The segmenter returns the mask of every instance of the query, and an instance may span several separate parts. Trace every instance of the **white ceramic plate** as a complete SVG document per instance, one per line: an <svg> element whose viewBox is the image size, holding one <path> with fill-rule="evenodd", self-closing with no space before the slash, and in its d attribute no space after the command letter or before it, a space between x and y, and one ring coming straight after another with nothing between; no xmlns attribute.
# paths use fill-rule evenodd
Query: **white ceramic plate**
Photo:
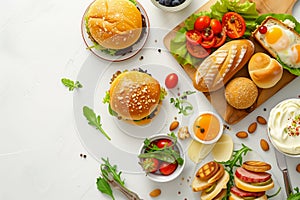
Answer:
<svg viewBox="0 0 300 200"><path fill-rule="evenodd" d="M89 56L87 60L85 61L77 78L84 87L74 92L74 111L76 127L81 141L88 151L96 160L101 161L102 157L108 157L112 162L117 164L119 168L124 172L133 173L142 173L140 165L139 167L137 157L139 149L145 138L157 134L165 134L169 133L169 124L176 118L180 122L180 126L187 125L191 116L185 116L178 114L178 110L170 102L170 98L176 98L185 91L195 91L193 87L181 68L177 69L171 67L174 62L167 59L163 59L167 52L159 52L155 48L144 49L142 53L149 56L140 59L122 62L122 64L114 62L109 63L106 67L101 66L98 59L93 56ZM113 74L117 71L119 71L141 68L149 73L159 81L162 86L166 88L164 84L165 78L169 73L176 73L179 77L179 83L175 89L167 90L168 94L163 102L162 107L159 113L150 124L143 126L134 126L121 121L110 115L108 111L108 105L101 102L110 86L109 82ZM103 125L103 129L110 135L111 141L107 140L98 130L88 124L82 112L82 106L88 106L94 110L96 114L101 116L101 121ZM202 111L206 108L211 107L209 103L201 93L196 93L188 96L188 100L194 107L194 112ZM188 147L189 139L182 142L184 150Z"/></svg>
<svg viewBox="0 0 300 200"><path fill-rule="evenodd" d="M253 148L252 151L248 151L246 155L243 156L243 162L249 160L257 160L261 161L268 162L261 157L258 152L256 152ZM277 166L273 166L271 167L273 168L267 172L272 174L272 178L274 182L274 188L271 189L266 192L267 195L271 195L276 193L280 187L280 185L275 174L272 169L276 168L277 168ZM214 160L211 152L204 160L195 166L194 174L196 174L197 170L203 165L206 163ZM282 187L280 193L275 197L271 199L284 199L285 195L285 191ZM237 143L234 143L234 150L238 150L242 148L242 145ZM249 148L251 149L250 146ZM271 164L270 162L269 164Z"/></svg>
<svg viewBox="0 0 300 200"><path fill-rule="evenodd" d="M95 48L89 48L95 45L94 44L90 39L89 36L86 31L85 20L85 16L90 6L91 5L89 5L84 14L82 18L81 25L81 33L84 41L88 49L94 54L98 57L105 60L115 62L123 61L128 59L136 55L144 46L146 42L149 35L150 29L150 22L147 14L145 10L142 5L138 2L137 1L137 6L143 16L143 20L146 25L146 26L142 28L142 33L139 40L134 44L131 46L127 53L123 54L115 55L111 55L105 52Z"/></svg>

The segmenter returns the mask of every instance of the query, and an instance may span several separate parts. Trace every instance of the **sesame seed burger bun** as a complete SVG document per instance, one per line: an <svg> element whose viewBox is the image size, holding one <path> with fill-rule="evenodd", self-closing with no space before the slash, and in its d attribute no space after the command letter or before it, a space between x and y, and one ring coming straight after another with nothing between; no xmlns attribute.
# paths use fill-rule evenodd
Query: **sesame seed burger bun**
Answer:
<svg viewBox="0 0 300 200"><path fill-rule="evenodd" d="M142 120L154 112L158 112L158 108L160 103L160 96L161 90L159 82L151 76L149 74L137 71L125 71L116 77L111 84L109 92L110 96L110 103L111 109L117 113L119 117L129 122L134 120L137 121L141 120L145 122L138 124L143 124L147 122L151 122L148 120L150 119Z"/></svg>
<svg viewBox="0 0 300 200"><path fill-rule="evenodd" d="M111 49L123 49L132 45L138 40L141 34L142 30L142 17L141 13L138 9L135 4L128 0L95 0L91 5L86 15L87 20L86 25L88 28L91 36L97 43L103 47Z"/></svg>

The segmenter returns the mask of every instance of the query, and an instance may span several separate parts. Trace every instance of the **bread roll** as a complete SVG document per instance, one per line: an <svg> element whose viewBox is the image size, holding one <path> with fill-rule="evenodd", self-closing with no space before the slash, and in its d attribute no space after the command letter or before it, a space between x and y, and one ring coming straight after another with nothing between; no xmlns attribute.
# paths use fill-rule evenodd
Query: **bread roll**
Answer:
<svg viewBox="0 0 300 200"><path fill-rule="evenodd" d="M193 84L196 89L202 92L210 92L218 90L226 84L248 61L254 52L254 44L249 40L243 39L238 40L234 40L226 43L214 52L203 61L197 69L194 76L193 80Z"/></svg>
<svg viewBox="0 0 300 200"><path fill-rule="evenodd" d="M229 104L233 107L237 109L244 109L248 108L254 104L257 98L258 94L258 90L255 84L249 79L245 77L237 77L229 82L226 87L225 90L225 97L228 103Z"/></svg>
<svg viewBox="0 0 300 200"><path fill-rule="evenodd" d="M114 49L123 49L132 45L138 40L141 34L142 30L142 17L141 13L135 5L131 1L127 0L95 0L91 5L86 15L86 25L93 39L100 45L105 48Z"/></svg>
<svg viewBox="0 0 300 200"><path fill-rule="evenodd" d="M109 92L110 96L110 105L112 110L117 113L119 117L125 120L131 121L136 120L141 120L157 110L160 102L160 95L161 91L159 82L151 76L149 74L137 71L125 71L116 77L111 84Z"/></svg>
<svg viewBox="0 0 300 200"><path fill-rule="evenodd" d="M272 58L268 55L264 53L255 53L251 58L249 62L248 67L249 74L252 80L258 87L263 88L268 88L272 87L281 79L283 72L283 68L281 64L276 60Z"/></svg>

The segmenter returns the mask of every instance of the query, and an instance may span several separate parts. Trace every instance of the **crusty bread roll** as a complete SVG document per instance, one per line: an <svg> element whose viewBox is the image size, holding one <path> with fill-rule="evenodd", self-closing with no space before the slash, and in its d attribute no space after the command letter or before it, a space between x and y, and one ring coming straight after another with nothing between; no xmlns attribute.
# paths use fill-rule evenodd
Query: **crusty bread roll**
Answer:
<svg viewBox="0 0 300 200"><path fill-rule="evenodd" d="M258 94L258 90L256 85L249 78L243 77L239 77L232 79L227 85L225 89L225 97L228 103L229 104L233 107L237 109L244 109L248 108L254 104L257 98Z"/></svg>
<svg viewBox="0 0 300 200"><path fill-rule="evenodd" d="M283 72L283 68L281 64L276 60L272 58L268 55L260 52L255 54L251 57L249 62L248 67L249 74L252 80L258 87L263 88L268 88L272 87L281 79Z"/></svg>
<svg viewBox="0 0 300 200"><path fill-rule="evenodd" d="M129 122L135 121L136 124L140 120L145 122L144 119L154 112L158 109L160 102L160 96L161 90L159 82L151 76L149 74L137 71L125 71L116 77L111 84L109 92L110 96L110 103L111 109L118 114L118 117ZM149 122L150 119L145 119Z"/></svg>
<svg viewBox="0 0 300 200"><path fill-rule="evenodd" d="M114 49L123 49L132 45L138 40L141 34L142 30L142 17L141 13L135 5L131 1L127 0L95 0L91 5L85 17L87 18L86 20L87 24L86 25L93 39L100 45L105 48Z"/></svg>
<svg viewBox="0 0 300 200"><path fill-rule="evenodd" d="M229 200L244 200L244 198L239 197L236 195L232 193L230 193L230 195ZM255 197L251 200L267 200L268 199L266 195L265 195L255 198Z"/></svg>
<svg viewBox="0 0 300 200"><path fill-rule="evenodd" d="M210 92L218 90L226 84L248 61L254 52L254 44L249 40L243 39L238 40L234 40L226 43L214 52L203 61L197 69L194 76L193 80L193 84L196 89L202 92Z"/></svg>

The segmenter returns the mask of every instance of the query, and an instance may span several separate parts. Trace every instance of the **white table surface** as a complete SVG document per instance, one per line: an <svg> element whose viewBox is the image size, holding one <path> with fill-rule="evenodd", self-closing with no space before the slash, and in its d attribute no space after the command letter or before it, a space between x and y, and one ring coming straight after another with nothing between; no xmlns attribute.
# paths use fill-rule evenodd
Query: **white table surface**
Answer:
<svg viewBox="0 0 300 200"><path fill-rule="evenodd" d="M85 60L91 58L92 54L86 50L80 31L80 24L83 13L91 1L75 0L16 0L6 1L2 0L0 4L0 123L0 200L36 199L51 200L76 200L109 199L97 190L95 182L99 174L99 162L92 157L80 141L75 124L73 108L73 92L69 92L60 82L61 78L65 77L75 80ZM165 13L153 6L149 0L140 0L147 11L152 27L170 30L207 1L194 0L190 6L180 12L174 13ZM125 173L126 185L145 199L149 199L148 193L154 188L160 187L163 192L159 199L168 199L168 196L182 192L178 199L188 197L192 190L180 188L171 184L158 184L150 181L142 175L130 174ZM239 129L245 129L250 122L259 114L267 116L267 112L263 112L262 108L269 109L284 98L300 96L299 77L257 109L236 126L232 126L232 134ZM273 147L269 152L262 152L257 145L252 142L250 146L258 151L264 159L272 163L278 182L283 185L281 173L275 164ZM300 174L295 172L295 167L299 160L287 158L293 186L300 186ZM300 21L300 3L298 2L294 8L293 14ZM124 199L120 194L115 193L117 199ZM161 40L163 38L156 38L150 33L150 38ZM79 156L81 154L88 155L85 159ZM259 136L252 137L258 143ZM107 64L98 58L99 63ZM264 131L262 127L257 131ZM169 59L173 59L169 54Z"/></svg>

